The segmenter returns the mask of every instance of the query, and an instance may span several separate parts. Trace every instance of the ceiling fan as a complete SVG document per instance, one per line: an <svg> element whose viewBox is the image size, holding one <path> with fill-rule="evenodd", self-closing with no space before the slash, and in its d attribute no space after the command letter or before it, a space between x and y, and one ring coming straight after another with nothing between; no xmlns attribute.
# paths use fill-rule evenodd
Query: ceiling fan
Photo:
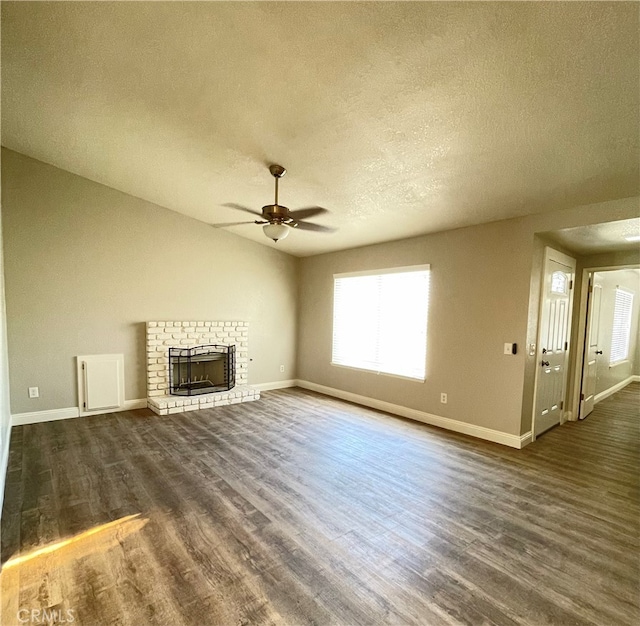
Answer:
<svg viewBox="0 0 640 626"><path fill-rule="evenodd" d="M327 209L315 206L292 211L286 207L278 204L278 182L286 173L286 169L280 165L274 164L269 166L270 173L275 179L275 200L273 204L263 206L260 212L238 204L230 203L222 205L261 217L252 223L263 224L263 232L275 242L288 236L291 228L317 232L335 232L335 228L325 226L309 222L303 221L308 218L327 213ZM250 221L218 224L213 226L220 227L251 223Z"/></svg>

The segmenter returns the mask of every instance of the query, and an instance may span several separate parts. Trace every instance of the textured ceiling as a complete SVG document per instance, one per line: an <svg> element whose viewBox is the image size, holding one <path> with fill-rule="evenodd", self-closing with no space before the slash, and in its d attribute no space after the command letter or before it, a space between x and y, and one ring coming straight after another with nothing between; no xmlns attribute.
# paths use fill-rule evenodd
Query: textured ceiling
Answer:
<svg viewBox="0 0 640 626"><path fill-rule="evenodd" d="M558 230L544 234L556 241L569 250L578 254L590 254L638 249L640 245L637 241L627 241L624 237L629 236L640 237L640 218L631 219Z"/></svg>
<svg viewBox="0 0 640 626"><path fill-rule="evenodd" d="M332 212L316 221L340 228L332 235L295 231L276 247L303 256L493 220L638 195L639 129L638 4L573 2L489 3L161 2L2 2L2 141L4 146L209 223L243 220L246 215L220 205L233 202L258 208L272 201L272 181L265 164L279 162L290 170L282 184L280 201L291 209L318 204ZM256 225L236 226L232 231L273 247Z"/></svg>

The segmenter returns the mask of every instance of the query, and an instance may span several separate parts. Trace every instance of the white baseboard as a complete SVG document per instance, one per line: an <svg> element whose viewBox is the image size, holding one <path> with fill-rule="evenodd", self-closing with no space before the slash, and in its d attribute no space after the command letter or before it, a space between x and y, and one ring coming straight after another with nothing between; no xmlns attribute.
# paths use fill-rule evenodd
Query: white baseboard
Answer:
<svg viewBox="0 0 640 626"><path fill-rule="evenodd" d="M625 387L632 382L640 381L640 376L629 376L629 377L620 382L606 390L595 395L594 400L594 404L596 404L607 398Z"/></svg>
<svg viewBox="0 0 640 626"><path fill-rule="evenodd" d="M514 435L436 415L360 395L302 380L297 380L297 386L358 404L373 408L404 417L449 430L519 449L530 443L532 436L530 432L523 435Z"/></svg>
<svg viewBox="0 0 640 626"><path fill-rule="evenodd" d="M80 417L80 412L78 407L69 407L67 408L32 412L17 414L13 414L11 420L11 425L15 426L39 423ZM81 417L86 417L120 411L138 409L147 407L147 400L145 399L126 400L123 407L101 411L89 414L85 414Z"/></svg>
<svg viewBox="0 0 640 626"><path fill-rule="evenodd" d="M520 444L519 449L523 448L527 445L531 443L533 439L532 431L529 431L523 435L520 436Z"/></svg>
<svg viewBox="0 0 640 626"><path fill-rule="evenodd" d="M533 438L531 432L520 435L514 435L440 416L333 388L328 387L307 381L292 379L251 385L254 388L263 391L288 388L297 386L351 402L397 415L442 428L519 449L529 444ZM67 408L18 414L12 415L12 426L24 425L63 419L76 418L80 415L78 407ZM99 414L124 410L133 410L147 407L147 399L127 400L123 407L109 411L104 411Z"/></svg>
<svg viewBox="0 0 640 626"><path fill-rule="evenodd" d="M294 379L278 381L268 383L250 384L250 387L254 388L260 391L266 391L293 387L297 386L298 381Z"/></svg>
<svg viewBox="0 0 640 626"><path fill-rule="evenodd" d="M12 426L24 425L52 421L79 417L79 411L78 407L70 407L59 409L31 412L12 415Z"/></svg>

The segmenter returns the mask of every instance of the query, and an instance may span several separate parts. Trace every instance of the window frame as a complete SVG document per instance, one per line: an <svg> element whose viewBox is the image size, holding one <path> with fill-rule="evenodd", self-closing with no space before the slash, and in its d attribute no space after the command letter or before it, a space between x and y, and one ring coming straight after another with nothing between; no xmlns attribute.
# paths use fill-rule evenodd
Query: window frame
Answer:
<svg viewBox="0 0 640 626"><path fill-rule="evenodd" d="M364 372L378 376L384 376L406 380L418 383L425 383L427 374L427 360L428 354L427 350L428 342L428 321L431 296L431 268L430 264L416 265L350 272L338 273L333 274L332 311L332 345L330 366ZM422 375L418 377L366 368L347 364L334 362L335 328L336 284L336 279L352 278L372 276L380 276L394 274L419 273L420 272L428 272L429 289L425 321L424 371Z"/></svg>

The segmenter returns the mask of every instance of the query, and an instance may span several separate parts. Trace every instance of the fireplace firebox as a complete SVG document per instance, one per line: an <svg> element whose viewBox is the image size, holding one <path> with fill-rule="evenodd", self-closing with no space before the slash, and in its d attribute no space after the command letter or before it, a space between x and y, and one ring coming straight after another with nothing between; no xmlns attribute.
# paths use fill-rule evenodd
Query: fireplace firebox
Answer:
<svg viewBox="0 0 640 626"><path fill-rule="evenodd" d="M169 348L169 361L170 395L191 396L229 390L235 386L235 345L203 345L189 348Z"/></svg>

